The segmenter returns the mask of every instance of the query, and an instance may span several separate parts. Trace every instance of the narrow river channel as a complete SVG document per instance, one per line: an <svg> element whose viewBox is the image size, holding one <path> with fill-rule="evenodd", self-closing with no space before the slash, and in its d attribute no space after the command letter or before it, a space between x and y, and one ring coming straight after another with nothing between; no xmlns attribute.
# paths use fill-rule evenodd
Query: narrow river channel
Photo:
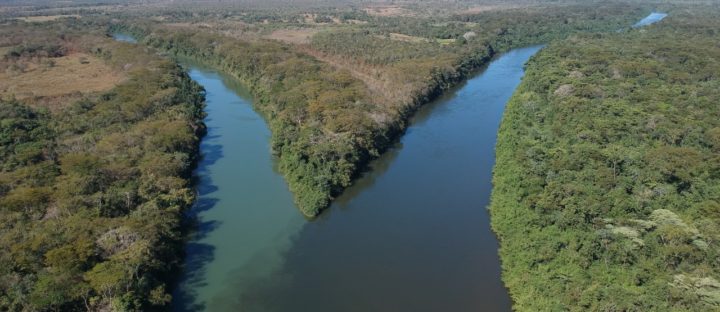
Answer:
<svg viewBox="0 0 720 312"><path fill-rule="evenodd" d="M197 170L199 200L190 213L199 223L199 230L187 247L186 269L174 294L173 310L178 311L455 311L510 311L511 301L500 277L501 270L497 252L499 244L491 231L488 211L496 136L506 103L522 79L524 63L542 47L534 46L510 51L498 57L474 77L437 100L420 108L399 143L371 165L370 170L350 188L318 220L306 221L295 207L283 178L277 171L269 146L270 133L264 121L252 108L252 99L241 85L231 78L216 71L188 61L181 61L193 78L207 90L208 135L201 142L202 157ZM131 37L116 34L116 40L135 42Z"/></svg>

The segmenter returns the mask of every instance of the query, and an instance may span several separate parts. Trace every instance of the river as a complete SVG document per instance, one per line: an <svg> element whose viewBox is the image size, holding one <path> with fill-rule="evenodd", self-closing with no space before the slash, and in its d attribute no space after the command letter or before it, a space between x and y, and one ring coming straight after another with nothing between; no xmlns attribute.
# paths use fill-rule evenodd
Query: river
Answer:
<svg viewBox="0 0 720 312"><path fill-rule="evenodd" d="M665 13L653 12L632 26L635 28L646 26L656 23L662 20L669 15Z"/></svg>
<svg viewBox="0 0 720 312"><path fill-rule="evenodd" d="M193 78L207 90L208 135L201 142L202 159L197 170L200 198L193 212L201 223L199 234L188 246L187 270L175 297L176 311L206 310L211 311L445 311L510 310L510 300L501 281L496 239L490 230L487 206L490 193L496 134L504 106L523 76L523 65L540 47L512 50L494 60L482 73L419 111L399 143L371 165L371 169L349 189L317 220L306 222L295 207L282 177L275 171L269 147L269 132L261 117L254 112L247 92L230 78L195 64L184 63Z"/></svg>
<svg viewBox="0 0 720 312"><path fill-rule="evenodd" d="M506 103L522 79L524 63L542 47L534 46L510 51L498 57L474 77L419 110L399 143L370 165L370 169L316 220L306 221L295 207L285 182L276 169L269 143L270 133L264 121L252 108L252 100L247 91L232 78L195 63L181 60L193 79L206 88L208 134L201 142L202 157L196 171L199 199L189 215L198 221L198 231L186 247L186 266L179 285L173 295L174 311L456 311L510 311L511 301L502 283L497 240L491 231L488 211L496 136ZM116 40L135 42L131 37L118 34Z"/></svg>

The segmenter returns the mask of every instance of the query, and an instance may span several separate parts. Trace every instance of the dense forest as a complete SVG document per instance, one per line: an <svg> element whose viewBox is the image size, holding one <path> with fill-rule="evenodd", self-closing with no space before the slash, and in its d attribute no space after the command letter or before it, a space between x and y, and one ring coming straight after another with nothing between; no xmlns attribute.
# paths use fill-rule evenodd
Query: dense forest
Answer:
<svg viewBox="0 0 720 312"><path fill-rule="evenodd" d="M267 119L273 134L272 143L273 149L280 159L280 168L285 175L299 207L306 216L314 217L354 180L370 159L376 157L392 144L406 127L407 120L417 108L461 81L474 70L483 66L497 53L512 48L570 35L582 31L613 31L628 25L648 12L635 5L609 4L592 8L588 6L569 6L557 10L510 10L500 15L485 13L475 15L445 16L443 25L440 20L424 18L375 18L367 24L328 28L312 37L310 44L297 45L246 35L229 35L213 26L212 20L201 25L137 21L111 24L109 32L130 32L150 46L177 56L192 57L232 74L249 87L256 99L256 107ZM434 36L438 32L433 28L464 24L450 43L439 38L409 36L411 40L398 40L389 35L402 29L413 35Z"/></svg>
<svg viewBox="0 0 720 312"><path fill-rule="evenodd" d="M654 8L642 3L560 1L562 5L533 5L474 11L467 1L397 5L336 7L304 3L281 9L274 3L252 9L216 4L170 7L131 2L102 6L83 0L71 6L48 2L34 9L21 5L0 9L0 250L0 311L96 310L137 311L167 309L187 227L182 215L195 199L191 177L203 133L204 92L171 57L190 57L234 76L252 91L255 108L264 116L272 133L271 146L301 212L313 218L358 177L367 164L396 142L416 109L464 80L505 50L535 44L548 44L528 65L526 77L509 104L499 133L491 210L493 228L500 237L504 279L518 311L720 310L720 187L720 111L718 24L716 7L686 10L676 5L663 23L635 30L628 27ZM116 42L107 36L118 31L133 34L142 45Z"/></svg>
<svg viewBox="0 0 720 312"><path fill-rule="evenodd" d="M508 105L499 134L491 209L493 229L499 234L505 282L519 311L589 310L596 311L712 311L720 309L720 153L720 79L717 8L693 11L675 10L659 24L619 33L574 36L566 40L551 43L529 62L525 78Z"/></svg>
<svg viewBox="0 0 720 312"><path fill-rule="evenodd" d="M130 31L152 47L182 56L192 57L218 67L244 82L254 94L256 107L266 118L272 131L272 149L279 157L280 168L285 174L289 185L296 197L299 208L305 215L312 217L329 204L331 196L350 184L359 163L366 162L370 155L377 156L382 134L370 115L372 103L364 86L345 71L337 71L309 56L295 52L288 46L273 41L247 42L209 33L195 32L165 28L142 29L137 26L129 28L117 24L111 31Z"/></svg>
<svg viewBox="0 0 720 312"><path fill-rule="evenodd" d="M0 101L0 257L0 311L32 311L87 310L108 311L145 310L166 305L170 299L168 282L180 259L182 211L193 202L194 196L189 179L203 125L204 92L174 63L146 52L144 48L116 42L104 36L104 32L74 20L41 24L9 22L0 27L4 70L13 70L13 77L24 77L31 70L51 75L55 67L69 59L72 63L62 70L65 80L85 66L106 66L123 76L120 83L106 91L53 96L34 96L21 99L6 93ZM76 83L89 83L101 77L89 77ZM86 55L78 60L70 58L76 54Z"/></svg>

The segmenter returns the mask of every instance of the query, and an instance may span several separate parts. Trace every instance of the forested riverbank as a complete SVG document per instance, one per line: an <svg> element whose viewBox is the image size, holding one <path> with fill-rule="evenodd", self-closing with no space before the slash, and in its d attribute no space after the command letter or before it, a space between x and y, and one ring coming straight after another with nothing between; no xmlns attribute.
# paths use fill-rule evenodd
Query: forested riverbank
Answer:
<svg viewBox="0 0 720 312"><path fill-rule="evenodd" d="M220 34L210 29L169 26L146 21L133 23L112 23L110 32L130 32L145 44L178 56L190 57L231 74L244 83L256 97L255 105L267 120L273 133L272 146L280 161L280 168L286 177L300 210L307 216L314 217L351 183L370 160L377 157L403 134L408 119L417 108L463 80L471 73L484 65L497 53L516 47L567 36L574 33L616 30L645 14L639 7L614 4L593 8L581 5L560 9L574 18L550 10L514 11L499 14L466 15L450 17L460 23L488 26L476 31L472 39L450 45L417 43L377 38L377 34L369 31L349 32L341 31L318 35L310 46L297 46L264 39L240 39ZM425 35L417 27L428 20L420 19L394 20L380 19L375 27L377 31L386 32L398 27L417 35ZM380 67L377 73L366 75L355 70L368 64ZM353 57L352 62L339 66L335 59ZM391 60L373 64L374 60L386 59L382 55L394 55ZM358 51L366 51L365 55L354 55ZM409 55L401 51L416 51Z"/></svg>
<svg viewBox="0 0 720 312"><path fill-rule="evenodd" d="M0 26L1 67L12 75L5 80L0 105L0 280L0 310L13 311L140 311L165 306L170 300L168 284L180 262L183 243L181 224L183 211L193 203L195 197L189 181L193 165L196 160L199 138L204 132L203 91L176 63L147 52L144 47L115 42L105 36L104 30L71 19L37 25L13 20ZM52 83L35 79L38 74Z"/></svg>
<svg viewBox="0 0 720 312"><path fill-rule="evenodd" d="M246 42L206 32L193 32L180 30L131 27L116 25L110 31L128 31L137 37L141 42L158 49L180 56L189 57L222 70L243 82L255 97L254 105L266 119L272 132L272 149L279 157L280 168L284 173L301 211L307 216L312 217L329 204L331 194L336 194L344 187L348 186L357 170L357 165L366 161L372 155L377 155L384 144L383 135L386 130L370 126L374 122L368 113L370 104L369 94L362 84L346 72L334 70L329 66L310 57L294 51L290 47L274 42Z"/></svg>
<svg viewBox="0 0 720 312"><path fill-rule="evenodd" d="M720 120L717 104L720 100L719 60L717 8L706 7L689 10L675 9L662 23L621 33L577 36L550 44L530 61L525 78L508 105L499 135L491 210L493 228L500 238L504 280L519 311L573 310L615 311L654 310L711 311L720 308L719 244L720 238L720 159L718 155Z"/></svg>
<svg viewBox="0 0 720 312"><path fill-rule="evenodd" d="M315 217L360 176L367 164L399 140L417 109L461 83L502 52L531 44L552 42L548 51L532 61L531 75L512 101L499 139L492 224L503 241L504 277L519 310L588 309L712 309L718 306L717 243L718 116L711 103L717 103L717 25L709 15L675 14L674 23L633 30L628 28L654 7L640 3L580 2L495 8L445 9L446 2L418 2L414 9L397 6L318 8L311 6L230 11L221 5L114 4L71 6L72 0L61 5L0 7L0 250L0 310L139 311L167 309L184 245L187 284L177 288L175 305L181 309L201 309L191 300L198 289L231 311L241 299L259 306L308 306L307 301L334 312L361 298L367 308L440 310L445 299L460 309L478 307L477 289L490 298L506 295L497 278L494 237L484 227L484 199L475 188L490 189L487 171L495 128L475 128L470 112L494 118L522 73L518 63L536 51L534 46L499 63L498 76L486 76L498 88L475 88L485 97L470 95L453 119L425 117L441 126L416 132L410 154L398 153L403 169L383 178L375 171L354 193L367 187L372 190L356 202L353 191L339 207L358 206L343 217L303 223L266 153L268 129L245 105L245 136L232 136L239 98L223 79L195 71L195 75L217 85L219 135L207 138L208 151L198 178L222 180L222 187L209 183L193 189L190 176L199 156L198 140L205 133L204 92L171 57L186 57L235 77L252 91L255 110L263 115L271 131L272 150L304 216ZM197 240L184 241L183 213L198 223ZM128 32L140 40L139 46L112 41L107 33ZM472 105L481 98L492 107L492 116ZM314 295L338 292L333 301L317 302ZM483 132L482 144L470 145L472 132ZM507 308L505 296L487 306ZM337 265L326 261L343 257L350 259ZM480 122L492 126L497 118ZM424 291L424 302L414 299Z"/></svg>

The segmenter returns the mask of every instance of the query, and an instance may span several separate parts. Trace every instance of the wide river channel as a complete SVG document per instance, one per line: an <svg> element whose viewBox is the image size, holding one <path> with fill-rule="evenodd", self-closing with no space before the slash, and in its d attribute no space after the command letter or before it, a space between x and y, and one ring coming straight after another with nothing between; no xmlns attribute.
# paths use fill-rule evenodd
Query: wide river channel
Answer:
<svg viewBox="0 0 720 312"><path fill-rule="evenodd" d="M449 311L510 310L510 300L500 278L497 240L491 231L486 207L489 202L496 135L505 105L523 76L523 64L541 47L531 47L506 52L475 77L419 111L399 143L371 165L370 170L315 221L306 221L296 208L283 178L275 169L269 146L270 133L262 117L253 111L251 96L231 78L196 64L186 63L192 77L207 90L208 135L201 142L202 159L197 170L200 199L194 211L201 223L198 235L187 247L187 270L175 297L176 310L240 311Z"/></svg>
<svg viewBox="0 0 720 312"><path fill-rule="evenodd" d="M189 61L180 60L192 76L207 92L207 135L201 142L202 158L197 169L199 200L190 213L199 223L199 229L188 245L185 271L174 294L173 311L310 311L317 312L366 311L510 311L511 301L502 283L497 240L491 230L488 212L496 136L505 106L523 76L523 65L542 47L533 46L509 51L496 58L474 77L418 111L399 143L370 165L369 170L316 220L307 221L295 206L283 177L278 173L270 149L270 132L263 118L253 110L251 96L237 81L217 71ZM117 34L115 39L134 42L132 38Z"/></svg>

